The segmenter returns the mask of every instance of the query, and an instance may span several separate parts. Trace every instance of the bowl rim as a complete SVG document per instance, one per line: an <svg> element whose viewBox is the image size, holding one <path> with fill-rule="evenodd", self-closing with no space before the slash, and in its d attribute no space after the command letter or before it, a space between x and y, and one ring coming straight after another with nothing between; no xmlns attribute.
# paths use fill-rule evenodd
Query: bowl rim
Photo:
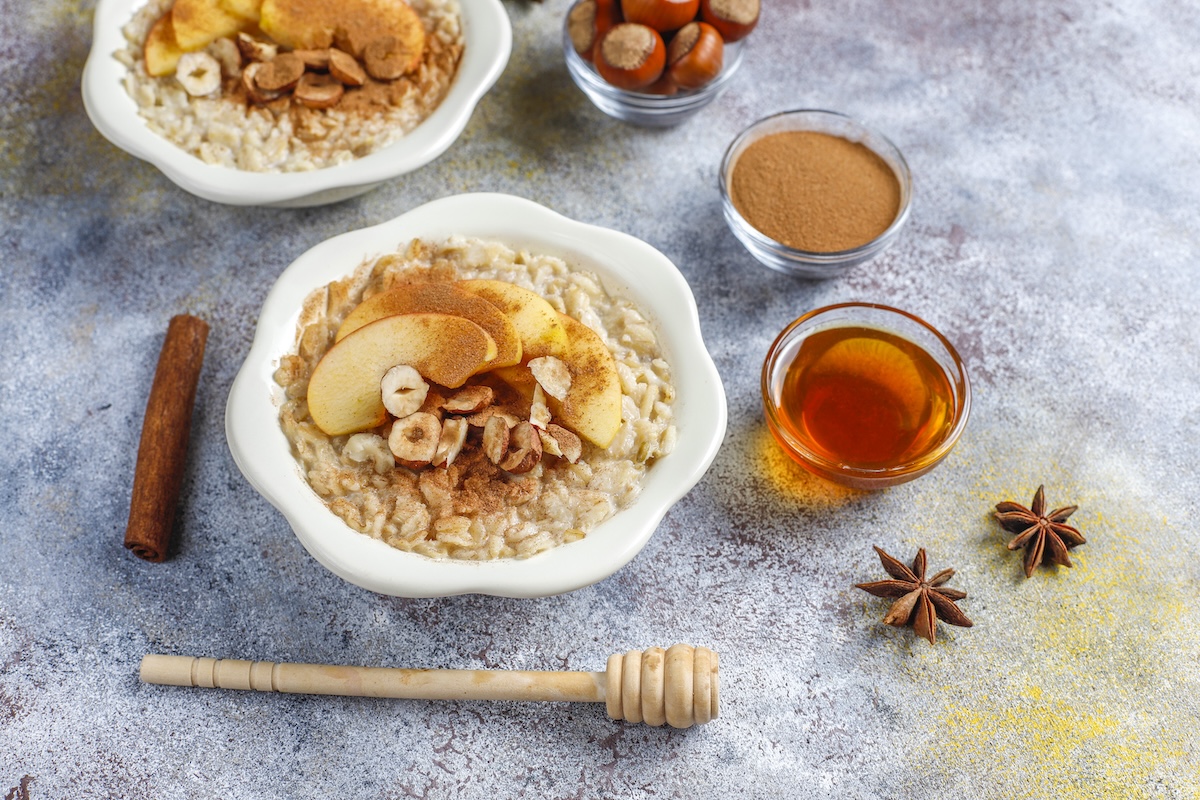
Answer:
<svg viewBox="0 0 1200 800"><path fill-rule="evenodd" d="M670 507L699 481L715 457L726 431L727 414L724 390L713 360L704 346L694 296L677 266L652 246L625 233L572 220L532 201L504 194L463 194L436 199L384 223L330 238L299 256L280 276L264 301L252 346L234 380L226 407L226 434L233 458L249 482L284 515L300 542L321 564L351 583L381 594L408 597L429 597L473 593L517 597L551 596L590 585L616 572L641 551ZM454 235L502 240L514 247L560 256L598 275L607 291L632 299L648 317L672 366L678 439L674 450L647 470L640 498L579 540L527 558L477 562L434 559L400 550L351 529L330 511L306 482L278 422L278 402L282 392L272 377L281 355L295 350L296 327L303 299L314 289L351 272L366 257L393 251L415 236L439 239Z"/></svg>
<svg viewBox="0 0 1200 800"><path fill-rule="evenodd" d="M739 223L743 233L764 249L773 251L776 255L805 264L833 266L870 257L889 243L898 233L910 217L914 187L911 170L900 148L880 131L855 118L840 112L814 108L802 108L781 111L758 119L742 130L730 143L725 150L718 173L718 179L723 209ZM785 119L818 118L830 118L859 129L889 147L892 152L885 155L872 147L868 147L885 161L896 175L901 189L901 207L890 225L875 238L859 246L845 250L825 252L809 251L791 247L768 236L757 229L743 217L734 204L728 186L728 179L734 164L734 154L764 127ZM898 173L887 155L893 156L900 169ZM798 127L791 130L806 130Z"/></svg>
<svg viewBox="0 0 1200 800"><path fill-rule="evenodd" d="M807 469L836 482L839 477L856 488L882 488L919 477L942 461L954 447L968 424L972 403L972 388L965 362L948 338L931 324L915 314L885 304L858 301L837 303L813 309L789 323L772 342L763 361L760 384L764 411L769 427L788 441L784 448ZM943 439L936 447L921 456L903 464L877 469L870 469L846 465L828 458L807 447L780 422L778 413L768 399L771 394L771 382L780 364L779 357L785 346L791 343L800 328L828 314L846 309L879 311L913 325L931 335L944 348L958 375L948 374L952 386L961 384L961 392L956 390L956 404L954 424ZM853 323L840 321L815 330L847 326ZM902 331L892 328L891 332L912 342ZM928 349L914 341L915 346Z"/></svg>
<svg viewBox="0 0 1200 800"><path fill-rule="evenodd" d="M499 0L458 0L463 25L464 53L447 95L430 116L402 138L388 146L354 161L305 172L263 173L207 164L150 129L122 83L128 69L112 55L127 44L121 30L146 0L98 0L93 23L93 43L84 67L81 88L86 113L102 136L124 151L155 166L181 188L204 199L234 205L272 205L317 198L314 204L339 200L424 166L442 154L461 134L481 97L495 84L508 62L512 44L511 23Z"/></svg>

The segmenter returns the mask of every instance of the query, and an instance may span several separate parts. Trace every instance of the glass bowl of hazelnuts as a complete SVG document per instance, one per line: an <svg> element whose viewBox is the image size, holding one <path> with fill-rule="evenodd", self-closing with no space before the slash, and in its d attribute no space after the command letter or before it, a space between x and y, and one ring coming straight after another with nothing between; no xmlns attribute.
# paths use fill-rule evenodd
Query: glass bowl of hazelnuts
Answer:
<svg viewBox="0 0 1200 800"><path fill-rule="evenodd" d="M565 17L563 37L564 57L572 79L598 109L615 118L637 125L656 127L674 126L690 118L722 94L741 65L746 38L759 20L760 0L578 0Z"/></svg>

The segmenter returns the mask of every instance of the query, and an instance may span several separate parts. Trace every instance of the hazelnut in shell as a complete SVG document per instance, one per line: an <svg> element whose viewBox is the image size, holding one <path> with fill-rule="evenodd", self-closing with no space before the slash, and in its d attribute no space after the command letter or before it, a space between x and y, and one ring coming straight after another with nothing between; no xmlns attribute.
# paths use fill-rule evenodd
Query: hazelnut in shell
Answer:
<svg viewBox="0 0 1200 800"><path fill-rule="evenodd" d="M723 66L724 43L720 34L713 26L703 22L691 22L682 28L672 39L667 52L667 72L671 80L681 89L696 89L708 83L720 74Z"/></svg>
<svg viewBox="0 0 1200 800"><path fill-rule="evenodd" d="M572 7L568 14L567 24L569 37L576 52L585 60L591 61L595 42L597 38L596 25L597 4L595 0L581 0Z"/></svg>
<svg viewBox="0 0 1200 800"><path fill-rule="evenodd" d="M699 10L700 0L622 0L621 6L625 21L646 25L662 33L678 30L695 18Z"/></svg>
<svg viewBox="0 0 1200 800"><path fill-rule="evenodd" d="M615 25L622 21L620 4L615 0L581 0L571 8L568 14L568 32L575 50L585 60L592 61L596 43Z"/></svg>
<svg viewBox="0 0 1200 800"><path fill-rule="evenodd" d="M594 59L597 70L608 83L618 88L630 91L643 90L656 82L664 71L666 59L666 49L661 35L649 26L633 23L622 23L613 27L599 42Z"/></svg>
<svg viewBox="0 0 1200 800"><path fill-rule="evenodd" d="M700 19L714 27L721 35L725 43L731 43L740 40L750 33L756 26L760 15L760 0L701 0L700 11Z"/></svg>

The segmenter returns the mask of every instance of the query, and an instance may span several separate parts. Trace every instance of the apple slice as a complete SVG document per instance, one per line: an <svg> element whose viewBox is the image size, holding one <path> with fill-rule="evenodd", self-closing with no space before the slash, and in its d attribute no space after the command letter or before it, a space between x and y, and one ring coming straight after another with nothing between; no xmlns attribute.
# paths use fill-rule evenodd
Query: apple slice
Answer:
<svg viewBox="0 0 1200 800"><path fill-rule="evenodd" d="M488 363L488 367L503 367L518 364L522 357L522 343L515 328L507 316L491 303L450 283L421 283L402 285L375 295L359 304L342 323L336 335L337 341L371 322L392 315L418 313L438 313L462 317L476 323L491 335L496 344L498 352L496 358Z"/></svg>
<svg viewBox="0 0 1200 800"><path fill-rule="evenodd" d="M601 448L607 448L620 428L622 416L622 393L615 361L609 349L599 335L582 323L568 316L560 314L559 318L566 331L568 339L567 346L557 357L565 364L571 376L571 383L563 400L559 401L551 397L547 398L553 420Z"/></svg>
<svg viewBox="0 0 1200 800"><path fill-rule="evenodd" d="M214 0L175 0L171 13L173 28L176 42L183 51L188 52L199 50L220 38L231 36L247 27L247 23L242 19L226 11Z"/></svg>
<svg viewBox="0 0 1200 800"><path fill-rule="evenodd" d="M158 19L148 31L143 49L147 74L157 78L174 74L180 59L184 52L176 42L172 19L172 13L168 12Z"/></svg>
<svg viewBox="0 0 1200 800"><path fill-rule="evenodd" d="M460 280L455 285L470 293L487 301L498 308L510 319L522 343L522 360L527 361L541 356L554 355L567 344L567 333L557 311L543 298L535 292L504 281L487 279Z"/></svg>
<svg viewBox="0 0 1200 800"><path fill-rule="evenodd" d="M224 10L237 17L250 23L257 24L259 20L261 11L262 0L218 0L219 4Z"/></svg>
<svg viewBox="0 0 1200 800"><path fill-rule="evenodd" d="M401 44L417 53L418 60L425 47L425 32L420 17L404 0L343 0L337 3L326 0L262 0L259 23L261 30L282 46L294 49L322 49L335 45L361 59L366 46L376 40L393 37Z"/></svg>
<svg viewBox="0 0 1200 800"><path fill-rule="evenodd" d="M364 431L382 424L387 418L381 394L381 379L392 366L405 365L413 367L428 381L450 388L457 388L497 355L496 344L483 328L464 318L441 314L406 314L385 317L362 327L335 344L318 363L309 381L307 400L312 419L322 431L331 436Z"/></svg>

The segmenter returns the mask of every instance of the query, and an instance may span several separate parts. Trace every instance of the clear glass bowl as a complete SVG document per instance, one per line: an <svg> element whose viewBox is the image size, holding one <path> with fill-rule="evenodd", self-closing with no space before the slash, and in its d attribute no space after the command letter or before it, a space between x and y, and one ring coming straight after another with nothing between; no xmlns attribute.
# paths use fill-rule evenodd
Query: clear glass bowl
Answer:
<svg viewBox="0 0 1200 800"><path fill-rule="evenodd" d="M769 349L762 370L761 387L766 422L772 435L790 457L814 474L844 486L861 489L878 489L906 482L927 473L949 454L965 428L971 405L971 387L964 363L951 343L928 323L910 313L886 306L866 303L844 303L816 309L798 318L781 332ZM781 411L788 370L797 356L804 341L817 332L846 327L875 329L887 332L906 340L927 353L942 370L950 387L950 402L944 431L911 459L886 467L869 469L838 462L824 455L799 431L785 420Z"/></svg>
<svg viewBox="0 0 1200 800"><path fill-rule="evenodd" d="M596 107L610 116L632 124L648 127L670 127L686 121L715 100L727 89L731 80L740 67L744 52L745 40L725 45L723 71L712 81L699 89L679 92L669 96L623 90L608 83L601 77L592 64L579 56L570 39L566 16L564 16L563 33L563 51L569 74L575 83Z"/></svg>
<svg viewBox="0 0 1200 800"><path fill-rule="evenodd" d="M772 269L796 276L811 278L830 278L875 257L893 242L909 216L912 193L912 179L908 165L898 148L883 135L840 113L820 110L795 110L780 113L757 121L737 136L727 149L720 169L720 188L725 219L732 232L759 262ZM874 240L853 249L834 252L811 252L792 248L765 235L749 224L733 205L729 187L730 179L738 158L749 145L762 137L789 131L811 131L833 135L864 145L882 158L896 176L900 186L900 207L891 225Z"/></svg>

